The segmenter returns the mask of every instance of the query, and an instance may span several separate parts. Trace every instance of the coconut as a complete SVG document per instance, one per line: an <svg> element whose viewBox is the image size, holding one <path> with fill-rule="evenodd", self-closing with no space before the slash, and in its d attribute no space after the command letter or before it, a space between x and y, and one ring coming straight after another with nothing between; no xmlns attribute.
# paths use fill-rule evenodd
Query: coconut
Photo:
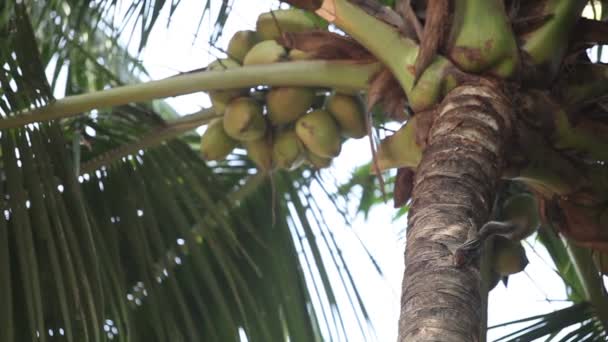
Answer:
<svg viewBox="0 0 608 342"><path fill-rule="evenodd" d="M247 54L255 45L261 41L261 40L257 32L249 30L242 30L235 33L228 44L227 53L230 58L242 63L244 59Z"/></svg>
<svg viewBox="0 0 608 342"><path fill-rule="evenodd" d="M301 165L303 158L303 154L304 148L300 140L293 129L288 129L278 133L274 139L272 155L273 163L276 167L289 170L294 169Z"/></svg>
<svg viewBox="0 0 608 342"><path fill-rule="evenodd" d="M222 160L236 147L237 141L228 136L224 130L222 119L216 119L210 122L207 128L201 137L200 146L200 152L204 160Z"/></svg>
<svg viewBox="0 0 608 342"><path fill-rule="evenodd" d="M283 9L261 14L258 18L256 24L256 30L264 40L274 40L280 37L283 32L300 32L314 30L316 27L315 23L307 12L297 9Z"/></svg>
<svg viewBox="0 0 608 342"><path fill-rule="evenodd" d="M332 158L328 158L319 156L309 151L307 151L306 155L306 159L309 164L314 168L317 169L321 169L326 168L330 166L332 162Z"/></svg>
<svg viewBox="0 0 608 342"><path fill-rule="evenodd" d="M496 237L494 241L493 260L493 270L503 277L523 271L528 264L528 260L526 256L525 249L519 241L514 241L501 237Z"/></svg>
<svg viewBox="0 0 608 342"><path fill-rule="evenodd" d="M272 156L273 146L270 139L267 137L263 137L260 139L244 142L244 148L246 149L248 158L252 160L260 171L267 172L272 169Z"/></svg>
<svg viewBox="0 0 608 342"><path fill-rule="evenodd" d="M229 136L240 141L250 141L259 139L263 137L266 131L266 122L263 113L263 107L254 99L247 97L241 97L233 100L227 105L223 119L224 129Z"/></svg>
<svg viewBox="0 0 608 342"><path fill-rule="evenodd" d="M364 137L366 134L365 109L364 105L360 97L347 95L338 93L335 93L327 99L326 105L326 109L331 113L338 124L342 133L345 137L358 139Z"/></svg>
<svg viewBox="0 0 608 342"><path fill-rule="evenodd" d="M341 141L338 127L332 116L326 110L315 110L297 119L296 124L296 133L308 150L322 157L333 158L339 154L341 149Z"/></svg>
<svg viewBox="0 0 608 342"><path fill-rule="evenodd" d="M243 65L271 64L279 62L285 59L287 55L286 49L273 40L265 40L255 45L251 49L246 55L243 60Z"/></svg>
<svg viewBox="0 0 608 342"><path fill-rule="evenodd" d="M314 89L310 88L296 87L281 87L271 89L266 96L266 103L270 122L274 125L283 125L294 121L308 110L311 106L315 98L315 94Z"/></svg>

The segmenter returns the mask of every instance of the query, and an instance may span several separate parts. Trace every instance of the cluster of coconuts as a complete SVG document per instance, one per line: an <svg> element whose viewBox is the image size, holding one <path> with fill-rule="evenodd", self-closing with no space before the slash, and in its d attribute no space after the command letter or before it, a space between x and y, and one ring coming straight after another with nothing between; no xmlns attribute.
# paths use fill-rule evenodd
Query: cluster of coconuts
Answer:
<svg viewBox="0 0 608 342"><path fill-rule="evenodd" d="M200 147L203 158L207 160L222 160L238 146L244 148L248 156L262 172L274 169L294 169L306 162L314 168L323 168L329 166L333 158L339 155L343 141L348 138L360 138L366 135L364 104L359 96L333 91L328 97L326 89L302 87L273 87L253 92L248 89L230 89L210 91L209 95L215 112L224 116L211 122L202 137ZM255 31L239 31L231 38L227 50L228 58L215 61L207 67L211 71L227 70L245 65L267 64L308 58L305 52L294 50L288 50L275 41L284 32L298 32L315 29L315 24L303 11L290 9L261 14L258 19Z"/></svg>

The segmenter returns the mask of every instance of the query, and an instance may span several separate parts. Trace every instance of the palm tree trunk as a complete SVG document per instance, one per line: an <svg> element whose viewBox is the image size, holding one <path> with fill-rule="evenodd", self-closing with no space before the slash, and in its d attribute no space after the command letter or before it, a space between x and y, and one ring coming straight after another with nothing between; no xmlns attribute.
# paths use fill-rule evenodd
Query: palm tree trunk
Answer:
<svg viewBox="0 0 608 342"><path fill-rule="evenodd" d="M482 321L482 302L480 292L480 275L478 262L461 268L454 266L452 251L467 239L470 229L477 229L487 221L492 206L496 185L503 169L505 148L511 135L513 114L509 100L501 86L487 82L461 86L450 92L437 110L437 115L430 129L422 160L417 170L408 222L407 241L399 327L399 341L475 342L480 340Z"/></svg>

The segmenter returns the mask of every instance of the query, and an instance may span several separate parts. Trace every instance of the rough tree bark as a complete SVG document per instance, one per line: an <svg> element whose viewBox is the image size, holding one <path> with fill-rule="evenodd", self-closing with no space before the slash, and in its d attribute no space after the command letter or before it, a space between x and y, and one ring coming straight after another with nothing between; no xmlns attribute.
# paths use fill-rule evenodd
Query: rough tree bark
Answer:
<svg viewBox="0 0 608 342"><path fill-rule="evenodd" d="M475 342L480 340L482 313L479 264L473 263L461 268L454 266L453 251L466 240L471 229L479 229L488 219L495 194L495 189L504 164L504 154L512 129L513 112L506 92L497 84L484 82L460 86L449 93L437 110L437 115L428 135L428 144L424 151L422 160L417 170L408 222L407 241L399 327L399 341Z"/></svg>

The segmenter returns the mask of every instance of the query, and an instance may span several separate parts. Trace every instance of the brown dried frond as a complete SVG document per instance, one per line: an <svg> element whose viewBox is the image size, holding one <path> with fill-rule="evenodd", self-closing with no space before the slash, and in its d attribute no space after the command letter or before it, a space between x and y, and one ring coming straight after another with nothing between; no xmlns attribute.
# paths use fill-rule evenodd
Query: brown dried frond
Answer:
<svg viewBox="0 0 608 342"><path fill-rule="evenodd" d="M448 0L427 0L426 20L420 46L414 67L414 85L422 74L431 63L435 57L445 38L446 32L448 32L448 17L449 5Z"/></svg>
<svg viewBox="0 0 608 342"><path fill-rule="evenodd" d="M368 63L376 61L376 58L367 50L353 39L336 33L324 31L309 31L307 32L293 33L289 32L283 33L282 37L277 40L280 44L290 49L297 49L311 54L313 59L338 60L348 60L359 63Z"/></svg>
<svg viewBox="0 0 608 342"><path fill-rule="evenodd" d="M415 174L414 170L411 168L399 168L396 175L394 191L393 197L394 203L394 208L399 208L403 206L408 202L411 197L412 192L413 188L413 182Z"/></svg>
<svg viewBox="0 0 608 342"><path fill-rule="evenodd" d="M391 119L397 121L402 122L407 119L404 109L407 102L406 96L402 88L389 69L385 68L373 77L370 83L367 96L368 111L377 104L380 104Z"/></svg>

